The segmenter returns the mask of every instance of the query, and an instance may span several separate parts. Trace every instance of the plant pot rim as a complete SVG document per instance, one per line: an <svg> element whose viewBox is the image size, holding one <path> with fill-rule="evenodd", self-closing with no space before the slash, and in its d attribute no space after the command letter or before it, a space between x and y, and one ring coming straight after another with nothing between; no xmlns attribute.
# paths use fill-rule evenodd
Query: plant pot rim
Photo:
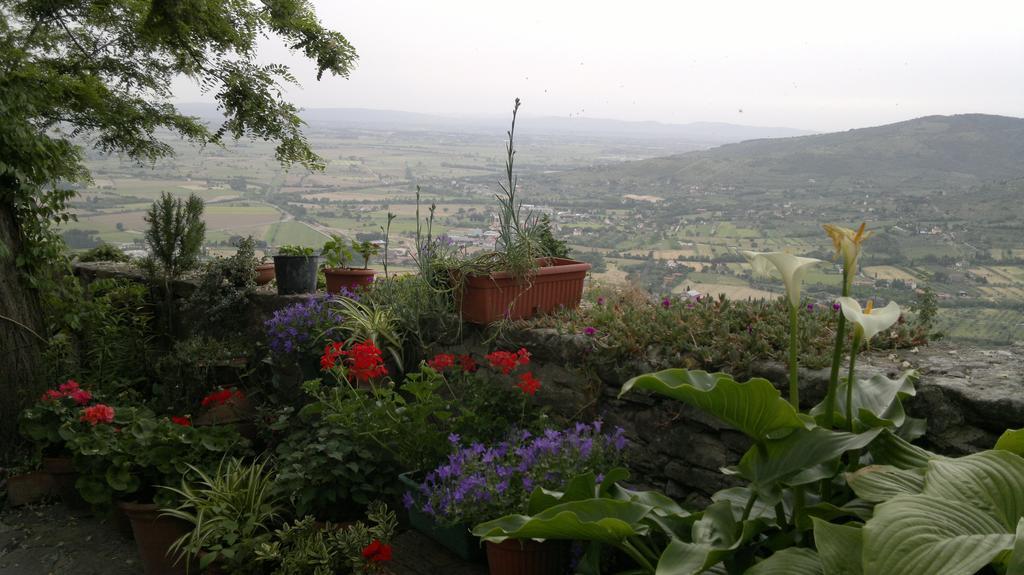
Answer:
<svg viewBox="0 0 1024 575"><path fill-rule="evenodd" d="M270 261L272 262L266 262L257 264L255 268L255 269L259 270L263 270L270 269L274 267L274 262ZM306 256L301 256L304 257Z"/></svg>
<svg viewBox="0 0 1024 575"><path fill-rule="evenodd" d="M591 264L568 258L537 258L538 267L528 274L529 279L558 274L586 272L592 268ZM511 271L497 271L485 275L467 274L466 281L474 283L484 281L514 279Z"/></svg>
<svg viewBox="0 0 1024 575"><path fill-rule="evenodd" d="M280 258L281 259L301 259L305 260L312 259L317 259L321 256L315 254L313 255L297 255L286 254L282 255L274 255L273 257L275 261Z"/></svg>
<svg viewBox="0 0 1024 575"><path fill-rule="evenodd" d="M336 267L338 268L323 268L324 274L349 275L372 275L376 273L376 269L371 268Z"/></svg>

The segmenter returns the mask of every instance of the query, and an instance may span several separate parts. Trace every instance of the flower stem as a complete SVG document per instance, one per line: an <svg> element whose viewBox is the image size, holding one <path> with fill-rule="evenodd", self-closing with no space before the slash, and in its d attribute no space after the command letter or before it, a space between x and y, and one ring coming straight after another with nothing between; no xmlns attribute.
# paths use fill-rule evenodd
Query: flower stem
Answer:
<svg viewBox="0 0 1024 575"><path fill-rule="evenodd" d="M798 412L800 408L799 400L797 354L798 340L797 334L798 326L798 312L796 306L790 306L789 315L790 322L789 355L789 371L790 403Z"/></svg>
<svg viewBox="0 0 1024 575"><path fill-rule="evenodd" d="M849 364L849 369L847 378L846 403L846 417L848 430L853 433L853 394L856 358L862 341L862 335L861 330L855 329Z"/></svg>
<svg viewBox="0 0 1024 575"><path fill-rule="evenodd" d="M655 568L648 559L627 540L624 540L620 548L649 573L653 575L655 572Z"/></svg>
<svg viewBox="0 0 1024 575"><path fill-rule="evenodd" d="M752 491L750 496L745 506L741 520L741 521L746 521L749 517L753 507L758 498L758 495L756 491Z"/></svg>
<svg viewBox="0 0 1024 575"><path fill-rule="evenodd" d="M846 317L840 310L839 315L831 369L825 402L824 427L831 429L833 425L837 386L843 351L843 346L846 334ZM847 298L849 294L849 285L847 280L849 271L844 265L842 295Z"/></svg>

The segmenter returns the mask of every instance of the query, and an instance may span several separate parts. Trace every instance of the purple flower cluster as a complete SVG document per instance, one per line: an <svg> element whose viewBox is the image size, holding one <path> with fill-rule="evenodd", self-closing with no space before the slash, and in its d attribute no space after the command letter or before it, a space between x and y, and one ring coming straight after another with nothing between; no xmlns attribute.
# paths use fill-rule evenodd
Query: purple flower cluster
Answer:
<svg viewBox="0 0 1024 575"><path fill-rule="evenodd" d="M457 448L443 465L428 473L417 494L406 493L402 499L407 507L418 505L424 513L432 515L440 525L473 524L511 513L523 512L532 491L538 487L559 491L574 477L587 472L593 472L600 477L609 470L620 465L626 444L624 429L616 428L610 433L602 433L602 422L598 420L590 424L580 423L563 430L548 429L538 436L526 431L514 432L510 439L492 446L476 443L458 448L459 437L454 434L448 438Z"/></svg>
<svg viewBox="0 0 1024 575"><path fill-rule="evenodd" d="M317 296L275 311L273 317L265 322L269 349L277 355L286 355L304 351L313 351L318 341L323 341L323 336L335 330L342 321L340 314L330 308L328 296ZM339 294L347 297L358 298L350 292Z"/></svg>

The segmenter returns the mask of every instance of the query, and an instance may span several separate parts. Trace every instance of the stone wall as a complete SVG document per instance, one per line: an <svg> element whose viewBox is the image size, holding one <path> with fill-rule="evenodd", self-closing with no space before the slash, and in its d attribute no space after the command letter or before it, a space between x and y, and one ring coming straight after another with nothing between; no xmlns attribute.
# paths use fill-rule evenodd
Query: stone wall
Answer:
<svg viewBox="0 0 1024 575"><path fill-rule="evenodd" d="M629 463L636 483L659 489L675 498L705 501L707 496L732 484L719 468L737 463L749 445L746 437L697 410L683 404L637 391L618 399L622 383L639 374L679 366L666 359L648 356L621 363L609 362L593 339L582 335L566 335L550 329L504 331L490 344L492 334L469 328L461 345L450 351L486 353L496 346L507 348L528 347L535 357L536 373L545 384L541 396L554 412L566 418L602 418L610 424L624 427L632 441ZM936 344L919 349L868 353L858 361L858 374L865 378L879 372L891 376L911 367L921 373L916 396L906 403L909 415L928 419L928 432L919 443L942 454L959 455L991 447L1004 429L1024 427L1024 343L997 351L945 344ZM309 296L280 296L265 287L252 296L251 321L253 340L262 340L262 322L278 309ZM123 277L144 283L145 277L123 266L99 263L76 265L76 272L86 283L100 277ZM801 398L811 406L823 398L829 370L814 370L801 373ZM773 381L781 390L787 381L786 368L780 364L767 362L750 366L749 371ZM195 286L186 281L174 284L175 295L185 298Z"/></svg>

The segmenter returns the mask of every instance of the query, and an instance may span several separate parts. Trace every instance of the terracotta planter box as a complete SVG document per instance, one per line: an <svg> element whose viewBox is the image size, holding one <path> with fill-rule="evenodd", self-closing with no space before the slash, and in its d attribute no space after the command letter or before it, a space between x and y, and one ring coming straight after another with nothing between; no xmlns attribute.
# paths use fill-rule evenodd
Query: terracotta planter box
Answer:
<svg viewBox="0 0 1024 575"><path fill-rule="evenodd" d="M325 268L324 271L326 282L326 288L328 292L334 294L340 292L341 288L345 288L353 292L357 287L369 285L373 282L375 274L375 270L371 269L351 268Z"/></svg>
<svg viewBox="0 0 1024 575"><path fill-rule="evenodd" d="M56 487L51 475L44 471L36 471L21 475L13 476L7 479L6 485L7 493L7 502L9 506L14 507L35 503L49 497L57 495Z"/></svg>
<svg viewBox="0 0 1024 575"><path fill-rule="evenodd" d="M275 278L275 268L273 262L256 265L256 272L255 283L260 286L265 285Z"/></svg>
<svg viewBox="0 0 1024 575"><path fill-rule="evenodd" d="M566 572L568 565L567 547L564 541L548 541L540 542L528 539L507 539L501 543L486 542L489 575L560 575Z"/></svg>
<svg viewBox="0 0 1024 575"><path fill-rule="evenodd" d="M463 320L470 323L483 325L504 319L519 320L553 312L563 308L576 308L581 300L586 272L591 268L590 264L563 258L547 258L538 262L541 266L529 279L519 283L507 272L499 272L484 276L471 276L466 279L460 303Z"/></svg>

